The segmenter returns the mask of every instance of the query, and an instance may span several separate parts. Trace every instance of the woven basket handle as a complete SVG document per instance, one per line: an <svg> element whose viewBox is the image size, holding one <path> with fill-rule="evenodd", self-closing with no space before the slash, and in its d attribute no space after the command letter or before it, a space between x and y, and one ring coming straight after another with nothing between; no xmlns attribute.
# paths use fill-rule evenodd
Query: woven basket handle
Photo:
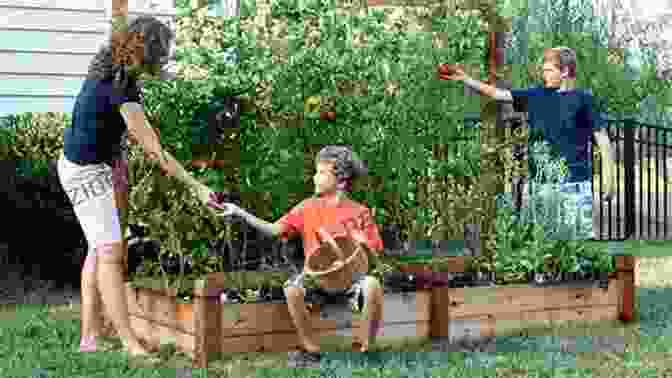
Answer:
<svg viewBox="0 0 672 378"><path fill-rule="evenodd" d="M323 241L325 241L333 248L337 255L339 261L341 261L345 260L345 255L343 251L333 238L333 237L330 233L326 232L323 228L319 228L317 232Z"/></svg>
<svg viewBox="0 0 672 378"><path fill-rule="evenodd" d="M308 275L317 277L329 274L341 269L342 269L350 264L352 260L356 257L361 253L363 249L358 246L351 256L346 259L343 265L337 266L333 266L326 270L322 271L318 271L312 270L308 264L304 268L304 273Z"/></svg>

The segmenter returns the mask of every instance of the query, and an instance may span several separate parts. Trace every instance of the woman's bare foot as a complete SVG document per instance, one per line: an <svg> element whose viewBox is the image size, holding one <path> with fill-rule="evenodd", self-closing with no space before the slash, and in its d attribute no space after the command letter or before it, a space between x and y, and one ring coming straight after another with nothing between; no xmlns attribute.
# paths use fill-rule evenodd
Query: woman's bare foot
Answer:
<svg viewBox="0 0 672 378"><path fill-rule="evenodd" d="M95 352L98 350L97 341L97 336L85 336L81 338L80 343L79 351L82 352Z"/></svg>
<svg viewBox="0 0 672 378"><path fill-rule="evenodd" d="M312 341L308 340L304 340L302 344L303 344L303 349L307 352L315 353L320 352L320 346Z"/></svg>
<svg viewBox="0 0 672 378"><path fill-rule="evenodd" d="M352 349L353 351L364 352L368 352L369 346L367 343L355 342L353 342L352 345Z"/></svg>
<svg viewBox="0 0 672 378"><path fill-rule="evenodd" d="M138 342L132 342L130 343L124 343L124 348L130 356L145 356L150 354L151 352L143 346Z"/></svg>

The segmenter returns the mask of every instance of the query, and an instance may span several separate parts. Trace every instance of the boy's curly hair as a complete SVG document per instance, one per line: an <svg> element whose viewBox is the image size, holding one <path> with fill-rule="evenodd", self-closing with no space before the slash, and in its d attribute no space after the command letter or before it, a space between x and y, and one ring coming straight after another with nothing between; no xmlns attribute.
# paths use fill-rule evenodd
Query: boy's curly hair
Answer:
<svg viewBox="0 0 672 378"><path fill-rule="evenodd" d="M367 175L368 169L363 161L359 159L356 153L346 146L330 145L321 149L316 156L315 162L332 162L334 165L335 175L338 181L338 189L349 193L352 189L352 182L355 178Z"/></svg>

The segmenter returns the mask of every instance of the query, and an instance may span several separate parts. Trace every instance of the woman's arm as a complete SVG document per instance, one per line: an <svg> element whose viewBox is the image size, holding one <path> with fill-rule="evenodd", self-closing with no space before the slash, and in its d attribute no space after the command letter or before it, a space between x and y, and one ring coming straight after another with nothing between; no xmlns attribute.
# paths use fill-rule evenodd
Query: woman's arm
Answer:
<svg viewBox="0 0 672 378"><path fill-rule="evenodd" d="M161 168L171 176L176 178L190 187L195 190L203 190L205 185L198 181L182 167L182 165L168 152L163 149L157 136L152 127L147 120L143 109L140 104L133 102L129 102L121 105L120 111L128 127L129 136L138 142L151 160L156 161L160 164Z"/></svg>

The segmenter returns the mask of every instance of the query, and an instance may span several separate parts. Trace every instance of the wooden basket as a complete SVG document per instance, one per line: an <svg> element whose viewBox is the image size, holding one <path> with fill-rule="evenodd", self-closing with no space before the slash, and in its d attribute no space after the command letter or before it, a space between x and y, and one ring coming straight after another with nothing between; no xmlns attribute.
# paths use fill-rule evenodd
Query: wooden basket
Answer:
<svg viewBox="0 0 672 378"><path fill-rule="evenodd" d="M368 273L369 265L367 253L361 246L350 237L344 227L340 226L331 227L320 234L322 241L320 248L311 256L306 258L304 269L306 275L313 276L317 278L321 287L327 289L347 289L351 287L353 283L354 274L359 273ZM340 260L342 264L337 264Z"/></svg>

